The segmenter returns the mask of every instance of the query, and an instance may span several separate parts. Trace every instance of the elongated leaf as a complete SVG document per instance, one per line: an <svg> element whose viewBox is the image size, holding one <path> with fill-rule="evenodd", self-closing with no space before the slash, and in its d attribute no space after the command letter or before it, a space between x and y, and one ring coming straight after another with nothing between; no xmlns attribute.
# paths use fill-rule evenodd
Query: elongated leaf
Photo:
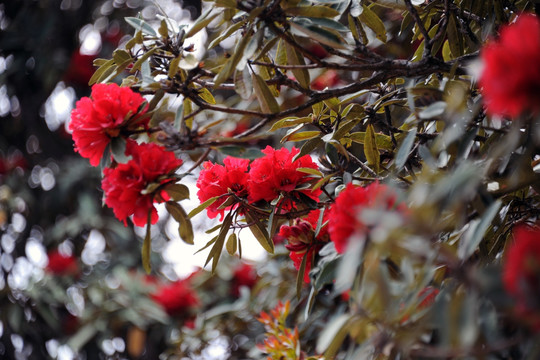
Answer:
<svg viewBox="0 0 540 360"><path fill-rule="evenodd" d="M188 244L193 245L194 243L194 237L193 228L188 216L182 206L177 203L172 201L168 201L165 205L167 210L179 224L179 234L182 240Z"/></svg>
<svg viewBox="0 0 540 360"><path fill-rule="evenodd" d="M225 241L225 238L229 230L232 223L232 214L230 213L225 216L221 229L213 246L206 260L205 267L211 259L213 260L212 265L212 273L214 273L217 267L218 262L222 252Z"/></svg>
<svg viewBox="0 0 540 360"><path fill-rule="evenodd" d="M204 100L206 103L214 105L216 104L216 101L212 94L208 89L204 88L199 88L201 89L198 89L199 94L198 94L200 98Z"/></svg>
<svg viewBox="0 0 540 360"><path fill-rule="evenodd" d="M233 55L229 58L214 80L215 86L216 87L228 79L233 73L236 68L236 66L243 55L246 47L251 38L252 37L247 35L240 38L236 45ZM251 27L245 31L248 35L251 31Z"/></svg>
<svg viewBox="0 0 540 360"><path fill-rule="evenodd" d="M237 250L237 237L235 233L234 232L229 235L229 236L226 243L226 247L227 251L231 256L235 254Z"/></svg>
<svg viewBox="0 0 540 360"><path fill-rule="evenodd" d="M215 196L217 197L213 197L207 200L198 206L189 213L188 216L190 219L192 218L199 213L204 210L209 206L213 204L219 197L220 196Z"/></svg>
<svg viewBox="0 0 540 360"><path fill-rule="evenodd" d="M286 44L284 40L280 39L278 43L278 47L277 47L275 59L275 63L279 65L285 65L288 63L287 60Z"/></svg>
<svg viewBox="0 0 540 360"><path fill-rule="evenodd" d="M248 212L245 213L246 220L250 226L250 229L257 240L266 251L272 254L274 253L274 243L270 238L266 230L257 218L253 216Z"/></svg>
<svg viewBox="0 0 540 360"><path fill-rule="evenodd" d="M141 252L143 267L147 274L151 274L151 264L150 260L151 246L151 210L148 211L146 230L145 236Z"/></svg>
<svg viewBox="0 0 540 360"><path fill-rule="evenodd" d="M373 30L377 38L383 42L386 42L387 40L386 30L384 24L380 18L367 6L363 4L363 10L359 17L362 23L368 27Z"/></svg>
<svg viewBox="0 0 540 360"><path fill-rule="evenodd" d="M392 150L393 146L392 141L390 136L378 133L375 134L375 139L378 149ZM348 136L351 140L358 143L363 144L365 143L365 139L366 133L364 132L353 132L355 133L350 133Z"/></svg>
<svg viewBox="0 0 540 360"><path fill-rule="evenodd" d="M188 187L182 184L169 184L171 185L167 185L164 189L168 194L174 201L180 201L185 199L189 199L190 195Z"/></svg>
<svg viewBox="0 0 540 360"><path fill-rule="evenodd" d="M305 61L303 56L293 47L289 44L285 42L285 46L288 61L290 65L305 65ZM310 85L310 79L309 72L305 69L301 69L295 68L297 69L292 69L293 74L298 81L302 87L308 89Z"/></svg>
<svg viewBox="0 0 540 360"><path fill-rule="evenodd" d="M278 121L273 124L269 131L275 131L282 128L288 127L295 126L299 124L311 123L312 121L311 117L309 116L307 117L290 117L282 119Z"/></svg>
<svg viewBox="0 0 540 360"><path fill-rule="evenodd" d="M321 133L320 131L304 131L302 132L298 132L290 134L285 136L281 139L281 143L283 143L287 141L293 141L291 142L300 141L316 138L319 138Z"/></svg>
<svg viewBox="0 0 540 360"><path fill-rule="evenodd" d="M208 50L209 50L220 44L221 42L230 36L244 25L245 25L245 22L242 21L235 23L232 25L220 35L213 40L212 41L208 46Z"/></svg>
<svg viewBox="0 0 540 360"><path fill-rule="evenodd" d="M142 55L134 64L131 70L130 69L130 73L133 73L141 69L142 64L151 56L153 55L153 53L158 49L156 48L152 48L152 49Z"/></svg>
<svg viewBox="0 0 540 360"><path fill-rule="evenodd" d="M335 17L341 14L338 11L332 8L327 6L314 5L312 6L308 6L290 7L285 9L285 13L292 16L318 17Z"/></svg>
<svg viewBox="0 0 540 360"><path fill-rule="evenodd" d="M195 22L187 33L186 32L185 38L190 38L208 25L219 13L220 12L216 12L213 14L211 14L213 8L210 8L210 9L199 17Z"/></svg>
<svg viewBox="0 0 540 360"><path fill-rule="evenodd" d="M377 175L379 171L380 161L380 154L377 145L376 141L374 128L372 124L368 124L366 131L366 134L364 146L364 152L367 160L370 165L372 165Z"/></svg>
<svg viewBox="0 0 540 360"><path fill-rule="evenodd" d="M280 107L270 90L265 81L257 74L253 73L252 75L254 91L263 112L268 113L276 113L280 111Z"/></svg>
<svg viewBox="0 0 540 360"><path fill-rule="evenodd" d="M125 21L130 25L137 30L143 31L142 32L142 33L153 36L157 36L158 35L154 28L149 24L143 20L138 18L132 17L124 17Z"/></svg>
<svg viewBox="0 0 540 360"><path fill-rule="evenodd" d="M88 84L91 85L95 84L100 82L100 80L106 77L115 70L114 64L115 64L113 59L109 59L111 60L108 60L99 67L94 73L90 79Z"/></svg>
<svg viewBox="0 0 540 360"><path fill-rule="evenodd" d="M409 153L412 148L416 135L417 131L414 127L414 129L410 130L400 147L396 155L395 162L395 166L398 171L402 169L408 159Z"/></svg>
<svg viewBox="0 0 540 360"><path fill-rule="evenodd" d="M341 39L335 34L325 29L318 27L314 25L310 25L306 26L302 24L297 24L294 20L289 23L293 29L297 30L302 35L306 35L311 38L323 44L340 49L346 49L345 45L341 43Z"/></svg>
<svg viewBox="0 0 540 360"><path fill-rule="evenodd" d="M299 153L293 158L293 161L295 161L301 157L310 153L317 148L323 145L324 143L321 139L317 137L309 140L304 143L301 148Z"/></svg>
<svg viewBox="0 0 540 360"><path fill-rule="evenodd" d="M252 96L253 92L253 88L252 79L249 73L248 67L246 67L240 71L239 70L235 71L234 77L235 91L242 99L247 100Z"/></svg>
<svg viewBox="0 0 540 360"><path fill-rule="evenodd" d="M467 260L475 251L484 237L485 234L502 205L502 202L499 200L490 205L490 206L485 212L480 221L471 222L469 230L463 236L459 244L458 255L461 260Z"/></svg>

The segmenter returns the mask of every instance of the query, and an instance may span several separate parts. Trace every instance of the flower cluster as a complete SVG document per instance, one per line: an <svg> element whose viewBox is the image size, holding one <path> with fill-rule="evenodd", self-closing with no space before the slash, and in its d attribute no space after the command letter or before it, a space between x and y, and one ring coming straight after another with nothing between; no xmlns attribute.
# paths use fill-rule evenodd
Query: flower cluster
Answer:
<svg viewBox="0 0 540 360"><path fill-rule="evenodd" d="M330 209L328 228L331 239L338 253L344 253L350 238L356 235L364 235L369 229L368 225L362 220L362 213L364 209L385 210L390 210L396 206L397 195L387 186L376 182L364 187L360 187L349 184L338 196ZM399 205L397 210L404 210L403 205Z"/></svg>
<svg viewBox="0 0 540 360"><path fill-rule="evenodd" d="M127 217L133 215L133 222L138 226L144 226L147 222L149 211L151 218L151 223L155 224L159 218L153 203L169 200L168 194L162 189L161 185L171 182L171 176L182 164L182 160L177 158L172 152L165 151L161 146L154 144L138 144L133 141L128 141L125 154L131 156L131 160L124 164L119 164L114 168L105 168L102 183L102 187L105 193L105 204L112 208L117 218L126 224Z"/></svg>
<svg viewBox="0 0 540 360"><path fill-rule="evenodd" d="M144 100L141 95L126 87L120 87L115 84L97 84L92 87L91 97L83 97L76 104L76 108L72 111L69 126L75 145L75 149L82 157L90 159L91 165L95 166L99 164L107 146L113 138L120 137L122 132L135 131L148 126L149 117L143 116L147 109L143 106Z"/></svg>
<svg viewBox="0 0 540 360"><path fill-rule="evenodd" d="M303 197L317 201L322 190L296 189L301 185L310 181L309 175L298 170L298 168L309 168L316 169L317 167L308 154L293 161L294 157L300 152L295 147L290 151L285 148L276 150L268 146L262 151L266 156L256 159L250 164L249 160L237 159L230 157L224 159L224 166L206 162L197 182L199 200L203 202L211 198L221 196L207 210L208 216L213 218L220 214L222 219L225 210L229 210L238 206L239 200L247 201L252 204L261 201L270 202L282 196L283 200L278 205L284 210L290 210L296 207L296 202L301 202ZM227 208L221 208L231 195L237 197Z"/></svg>
<svg viewBox="0 0 540 360"><path fill-rule="evenodd" d="M540 62L540 20L535 15L525 14L518 17L515 23L502 28L499 40L490 42L482 51L481 55L484 65L480 80L486 110L489 114L516 117L528 111L540 112Z"/></svg>
<svg viewBox="0 0 540 360"><path fill-rule="evenodd" d="M239 198L246 198L248 195L248 172L249 160L230 157L224 158L224 166L217 164L213 164L209 161L204 163L196 186L200 189L197 194L201 202L203 202L213 197L223 196L207 208L207 213L210 218L214 218L220 213L222 221L224 212L233 208L235 206L220 209L220 207L228 198L222 195L230 193Z"/></svg>
<svg viewBox="0 0 540 360"><path fill-rule="evenodd" d="M517 313L521 316L535 328L540 330L540 229L522 226L515 229L513 236L514 242L508 251L504 265L503 276L503 282L506 290L517 302Z"/></svg>
<svg viewBox="0 0 540 360"><path fill-rule="evenodd" d="M328 226L326 226L327 218L327 212L323 216L323 223L316 237L315 233L320 215L320 210L311 211L304 219L297 218L293 220L291 225L282 225L279 232L274 238L274 242L278 243L287 240L288 244L284 246L290 251L289 255L296 269L299 270L304 257L306 257L306 262L304 276L304 282L310 283L309 273L315 256L323 245L329 241L328 234Z"/></svg>
<svg viewBox="0 0 540 360"><path fill-rule="evenodd" d="M156 291L151 296L154 301L158 304L171 316L175 316L190 315L186 313L199 305L199 299L195 291L192 289L188 279L178 281L164 285L160 285Z"/></svg>

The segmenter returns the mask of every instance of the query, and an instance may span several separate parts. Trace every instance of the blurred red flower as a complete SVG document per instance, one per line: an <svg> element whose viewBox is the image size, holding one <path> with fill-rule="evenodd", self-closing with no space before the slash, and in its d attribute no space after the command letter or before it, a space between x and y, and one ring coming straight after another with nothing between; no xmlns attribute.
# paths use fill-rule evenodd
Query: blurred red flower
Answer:
<svg viewBox="0 0 540 360"><path fill-rule="evenodd" d="M515 23L502 28L498 41L492 41L485 46L481 53L484 66L480 81L486 109L489 114L515 117L527 111L540 112L540 20L532 14L524 14L519 16Z"/></svg>
<svg viewBox="0 0 540 360"><path fill-rule="evenodd" d="M258 281L258 276L255 267L247 263L243 262L237 266L234 271L232 281L232 292L233 296L238 297L240 293L239 291L240 287L245 286L251 289Z"/></svg>
<svg viewBox="0 0 540 360"><path fill-rule="evenodd" d="M75 151L79 152L81 156L90 159L90 164L94 166L99 165L104 152L111 139L122 135L122 131L139 129L148 125L149 118L144 116L133 116L137 114L141 115L146 112L146 108L141 108L144 101L141 95L126 87L120 87L115 84L95 84L92 88L91 97L83 97L76 104L76 108L72 111L69 125L75 145Z"/></svg>
<svg viewBox="0 0 540 360"><path fill-rule="evenodd" d="M300 185L310 181L310 177L306 173L296 170L299 168L308 168L317 169L318 167L312 160L310 156L306 155L301 157L294 162L293 159L301 150L294 148L290 151L284 147L277 151L268 145L262 152L266 155L254 160L251 165L250 176L248 182L249 198L251 202L256 202L260 200L264 200L269 202L279 197L280 193L286 196L282 204L282 209L289 210L294 208L294 201L299 200L300 193L316 201L317 201L321 192L320 188L314 191L310 189L294 190Z"/></svg>
<svg viewBox="0 0 540 360"><path fill-rule="evenodd" d="M504 263L503 274L503 281L506 291L517 300L517 313L536 329L540 331L540 228L536 228L525 226L520 226L515 229L513 234L514 242L509 249Z"/></svg>
<svg viewBox="0 0 540 360"><path fill-rule="evenodd" d="M133 223L138 226L144 226L147 222L148 211L151 211L151 223L155 224L158 220L158 214L153 204L170 198L165 191L154 190L149 192L145 191L149 185L164 184L171 181L171 176L182 164L182 160L177 158L173 153L156 144L138 144L134 141L128 141L125 153L133 158L124 164L119 164L114 168L105 168L103 172L102 188L105 194L105 204L113 209L116 217L127 225L126 219L133 214Z"/></svg>
<svg viewBox="0 0 540 360"><path fill-rule="evenodd" d="M64 75L64 81L70 85L82 86L87 87L90 80L93 74L95 69L93 65L93 61L98 57L96 55L92 55L82 54L78 48L73 53L71 57L70 62L66 71Z"/></svg>
<svg viewBox="0 0 540 360"><path fill-rule="evenodd" d="M160 286L155 292L151 294L152 299L158 304L162 306L165 311L171 316L189 315L188 312L193 308L199 305L199 300L197 294L191 287L187 279L178 281L165 285Z"/></svg>
<svg viewBox="0 0 540 360"><path fill-rule="evenodd" d="M247 198L248 192L248 172L249 160L236 158L228 156L224 160L224 166L219 164L213 164L208 161L203 164L204 169L201 171L196 186L200 189L197 194L201 203L213 197L225 195L231 192L240 198ZM237 204L223 209L218 209L230 196L222 196L206 209L209 217L214 219L219 213L221 216L221 220L223 220L224 212L237 206Z"/></svg>
<svg viewBox="0 0 540 360"><path fill-rule="evenodd" d="M315 90L321 91L327 88L332 88L339 84L341 80L338 73L334 70L327 70L316 78L311 84L311 87Z"/></svg>
<svg viewBox="0 0 540 360"><path fill-rule="evenodd" d="M368 230L367 225L363 223L359 216L364 209L375 209L388 210L393 208L396 204L397 195L387 186L375 182L366 187L355 186L350 182L346 187L338 196L330 209L328 228L330 239L334 242L337 252L343 254L346 249L349 239L353 235L366 233Z"/></svg>
<svg viewBox="0 0 540 360"><path fill-rule="evenodd" d="M320 210L313 210L304 219L294 219L291 225L282 225L279 232L274 238L274 242L282 242L287 239L288 243L285 247L290 251L289 255L296 269L299 270L304 256L307 256L304 277L304 282L309 283L310 281L309 275L314 257L325 243L328 242L328 227L325 223L327 220L327 212L323 216L323 225L320 230L318 235L315 239L315 233L320 214Z"/></svg>
<svg viewBox="0 0 540 360"><path fill-rule="evenodd" d="M74 256L70 255L66 255L61 253L57 250L52 250L47 254L48 258L48 263L46 267L46 271L52 274L57 276L61 276L65 275L74 276L79 274L79 266L77 260Z"/></svg>

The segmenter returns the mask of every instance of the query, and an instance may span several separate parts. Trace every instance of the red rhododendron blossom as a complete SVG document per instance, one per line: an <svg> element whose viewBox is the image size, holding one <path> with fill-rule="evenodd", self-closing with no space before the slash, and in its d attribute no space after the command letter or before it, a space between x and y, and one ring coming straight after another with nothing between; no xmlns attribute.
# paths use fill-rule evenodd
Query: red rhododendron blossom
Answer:
<svg viewBox="0 0 540 360"><path fill-rule="evenodd" d="M318 235L315 239L315 233L320 214L320 210L315 210L310 212L306 218L293 220L292 225L282 225L279 232L274 238L274 242L282 242L287 239L288 243L285 247L290 251L289 255L296 269L299 270L304 256L307 256L304 277L306 283L310 283L309 274L312 266L312 262L314 257L328 239L328 226L326 226L327 212L323 217L323 225L320 230Z"/></svg>
<svg viewBox="0 0 540 360"><path fill-rule="evenodd" d="M113 209L116 217L127 225L126 219L133 214L133 223L138 226L144 226L147 222L148 212L151 211L151 223L155 224L159 218L153 203L170 199L165 191L147 193L145 189L151 184L164 184L170 181L169 175L173 174L178 167L182 165L182 160L177 158L173 153L168 151L156 144L138 144L133 141L128 141L125 153L133 158L124 164L119 164L114 168L105 168L103 173L102 188L105 194L105 204Z"/></svg>
<svg viewBox="0 0 540 360"><path fill-rule="evenodd" d="M230 197L226 196L222 196L232 192L239 198L247 198L248 192L248 172L249 160L236 158L228 156L224 160L224 165L214 164L210 162L205 162L196 184L199 190L197 194L201 203L213 197L220 196L214 203L207 208L207 213L210 218L215 218L219 213L221 216L221 220L223 220L224 212L237 206L237 204L221 209L217 209Z"/></svg>
<svg viewBox="0 0 540 360"><path fill-rule="evenodd" d="M514 230L514 242L508 251L504 265L503 274L503 281L506 291L516 299L518 305L517 310L518 314L522 316L537 329L540 330L540 228L535 228L524 226L520 226Z"/></svg>
<svg viewBox="0 0 540 360"><path fill-rule="evenodd" d="M256 284L258 280L258 276L255 267L247 263L244 262L235 268L233 275L232 282L232 292L233 296L238 297L240 293L240 287L245 286L251 288Z"/></svg>
<svg viewBox="0 0 540 360"><path fill-rule="evenodd" d="M309 155L303 156L293 162L293 158L301 151L293 147L291 151L285 148L277 150L267 146L262 152L266 155L254 160L251 165L249 181L249 198L251 202L256 202L262 200L269 202L279 197L280 194L284 194L286 198L282 205L283 209L288 210L294 207L293 200L298 200L298 193L301 193L316 201L321 193L320 189L313 191L311 189L295 190L297 186L310 181L309 175L296 169L301 168L308 168L317 169L318 167L312 160Z"/></svg>
<svg viewBox="0 0 540 360"><path fill-rule="evenodd" d="M339 194L330 210L328 228L330 238L334 243L338 253L343 253L346 249L350 236L357 234L365 234L368 230L367 225L362 222L360 217L361 213L364 209L376 209L387 210L391 209L395 206L397 195L387 186L375 182L366 187L355 186L351 183Z"/></svg>
<svg viewBox="0 0 540 360"><path fill-rule="evenodd" d="M199 304L199 300L197 294L191 287L187 280L181 280L167 285L163 285L156 290L151 296L154 301L163 307L164 310L171 316L183 315Z"/></svg>
<svg viewBox="0 0 540 360"><path fill-rule="evenodd" d="M148 125L149 117L133 117L139 110L144 101L141 95L126 87L120 87L115 84L95 84L92 88L91 97L83 97L76 104L76 108L72 111L69 125L75 145L75 151L84 157L90 159L90 164L94 166L99 165L104 152L111 139L121 135L122 130L135 130ZM146 108L141 110L139 114L146 113Z"/></svg>
<svg viewBox="0 0 540 360"><path fill-rule="evenodd" d="M481 76L480 81L486 109L489 114L515 117L527 111L540 112L540 19L532 14L525 14L518 17L515 23L502 28L499 40L488 43L481 52L484 67Z"/></svg>
<svg viewBox="0 0 540 360"><path fill-rule="evenodd" d="M79 272L79 268L77 260L74 256L70 255L61 254L58 250L54 250L48 253L48 263L46 267L46 271L58 276L67 275L77 275Z"/></svg>

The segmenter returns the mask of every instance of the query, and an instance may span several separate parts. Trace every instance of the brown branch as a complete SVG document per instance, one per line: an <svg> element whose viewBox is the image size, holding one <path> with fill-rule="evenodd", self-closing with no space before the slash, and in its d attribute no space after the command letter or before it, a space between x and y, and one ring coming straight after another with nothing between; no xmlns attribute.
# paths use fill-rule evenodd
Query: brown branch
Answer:
<svg viewBox="0 0 540 360"><path fill-rule="evenodd" d="M432 56L431 55L432 43L429 35L416 9L410 0L403 0L409 12L413 18L420 31L424 38L424 47L423 58L427 58Z"/></svg>

